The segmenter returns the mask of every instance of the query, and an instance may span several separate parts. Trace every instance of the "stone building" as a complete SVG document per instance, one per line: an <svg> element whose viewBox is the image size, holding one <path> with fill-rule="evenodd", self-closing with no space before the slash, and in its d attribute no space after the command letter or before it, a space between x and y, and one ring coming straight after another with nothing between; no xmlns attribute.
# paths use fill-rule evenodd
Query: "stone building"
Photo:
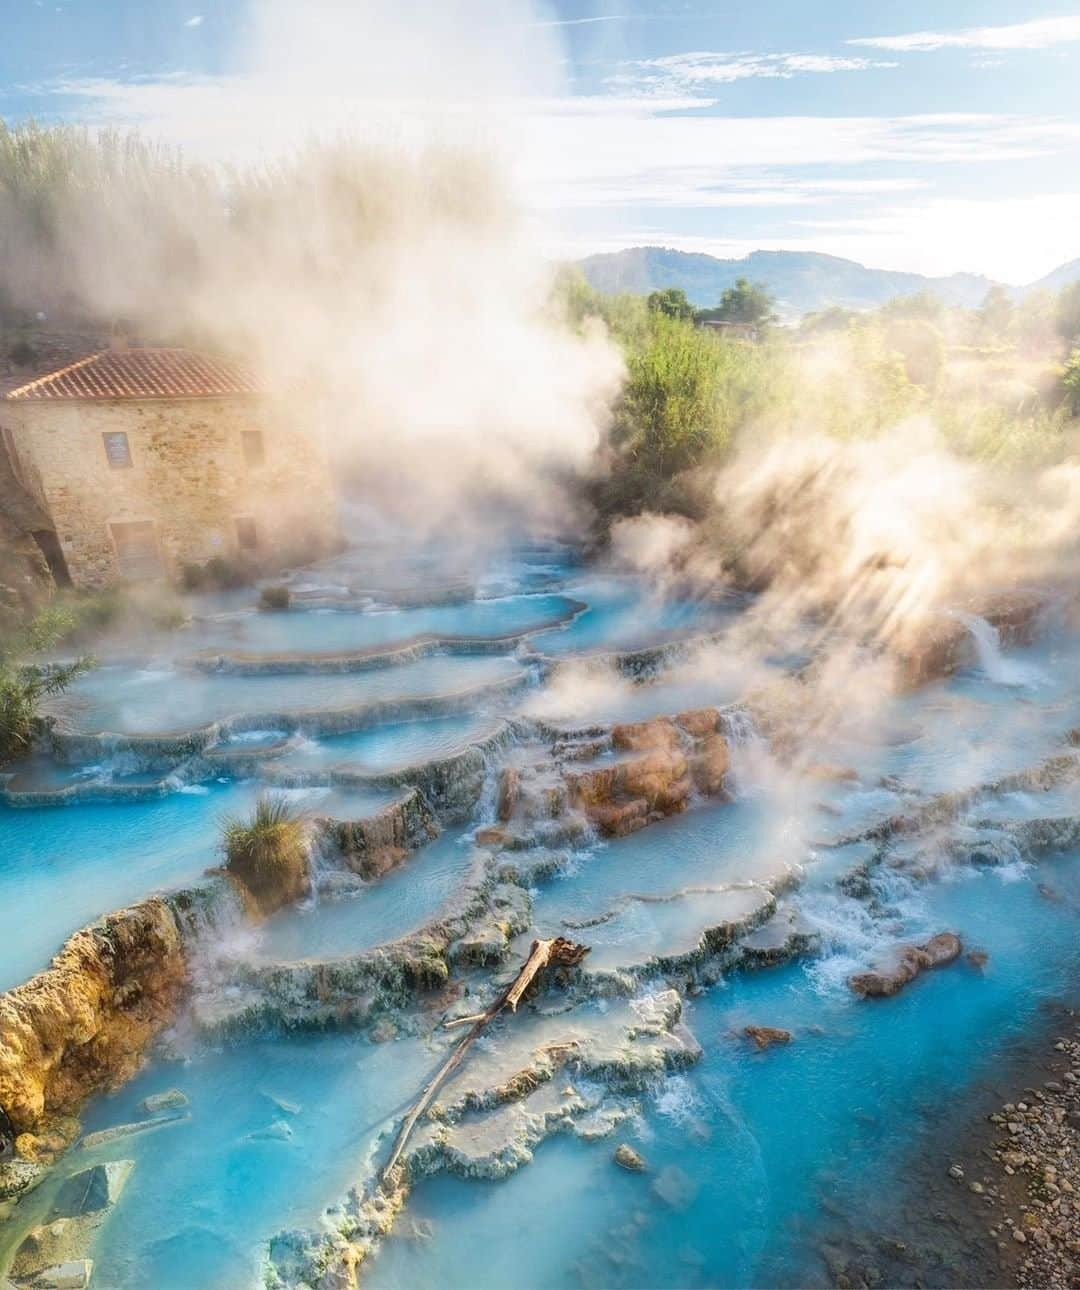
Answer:
<svg viewBox="0 0 1080 1290"><path fill-rule="evenodd" d="M12 475L38 517L32 536L57 581L97 588L117 581L177 576L185 564L202 564L215 557L268 569L315 558L336 548L340 542L337 500L312 406L309 425L279 413L243 367L211 356L176 348L129 348L122 342L10 390L0 401L0 434L6 459L0 472L0 489L12 490Z"/></svg>

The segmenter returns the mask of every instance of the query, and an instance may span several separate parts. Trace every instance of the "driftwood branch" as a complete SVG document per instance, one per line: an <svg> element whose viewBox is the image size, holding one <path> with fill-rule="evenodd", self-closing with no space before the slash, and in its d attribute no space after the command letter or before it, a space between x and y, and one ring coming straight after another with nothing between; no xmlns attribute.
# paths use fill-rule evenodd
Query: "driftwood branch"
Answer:
<svg viewBox="0 0 1080 1290"><path fill-rule="evenodd" d="M515 1013L521 1000L537 976L548 966L577 966L588 952L588 948L561 937L534 941L528 958L513 982L484 1012L452 1022L447 1025L472 1023L472 1027L426 1085L402 1122L389 1159L381 1174L384 1187L391 1178L415 1125L431 1104L440 1088L461 1062L472 1044L488 1024L506 1008Z"/></svg>

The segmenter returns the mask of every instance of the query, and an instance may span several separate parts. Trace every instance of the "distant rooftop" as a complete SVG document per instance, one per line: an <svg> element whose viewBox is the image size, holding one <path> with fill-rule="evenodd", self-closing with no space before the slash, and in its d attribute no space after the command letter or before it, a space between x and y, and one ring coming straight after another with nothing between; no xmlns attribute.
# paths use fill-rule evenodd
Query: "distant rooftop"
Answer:
<svg viewBox="0 0 1080 1290"><path fill-rule="evenodd" d="M125 350L109 349L89 356L10 391L4 397L10 401L34 401L189 398L256 394L258 387L252 374L241 366L210 356L179 348L134 348Z"/></svg>

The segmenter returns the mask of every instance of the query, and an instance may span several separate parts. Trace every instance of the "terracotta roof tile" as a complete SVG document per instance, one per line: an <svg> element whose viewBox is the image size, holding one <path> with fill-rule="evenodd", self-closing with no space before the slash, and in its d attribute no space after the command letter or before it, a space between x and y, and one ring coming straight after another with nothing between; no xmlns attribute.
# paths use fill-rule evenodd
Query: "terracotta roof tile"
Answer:
<svg viewBox="0 0 1080 1290"><path fill-rule="evenodd" d="M188 350L173 348L137 348L123 351L108 350L83 359L8 392L5 399L15 401L183 398L255 394L259 391L253 375L243 367Z"/></svg>

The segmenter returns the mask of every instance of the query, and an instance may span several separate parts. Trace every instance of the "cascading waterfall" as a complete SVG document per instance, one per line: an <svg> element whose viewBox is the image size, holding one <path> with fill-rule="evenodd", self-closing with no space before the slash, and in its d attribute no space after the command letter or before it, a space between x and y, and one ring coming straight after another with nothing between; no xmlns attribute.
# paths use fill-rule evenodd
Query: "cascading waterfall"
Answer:
<svg viewBox="0 0 1080 1290"><path fill-rule="evenodd" d="M1046 674L1032 663L1007 657L1003 652L999 632L991 623L977 615L961 611L954 611L954 616L967 627L976 650L979 669L993 683L1007 687L1024 688L1036 687L1045 683L1047 679Z"/></svg>

